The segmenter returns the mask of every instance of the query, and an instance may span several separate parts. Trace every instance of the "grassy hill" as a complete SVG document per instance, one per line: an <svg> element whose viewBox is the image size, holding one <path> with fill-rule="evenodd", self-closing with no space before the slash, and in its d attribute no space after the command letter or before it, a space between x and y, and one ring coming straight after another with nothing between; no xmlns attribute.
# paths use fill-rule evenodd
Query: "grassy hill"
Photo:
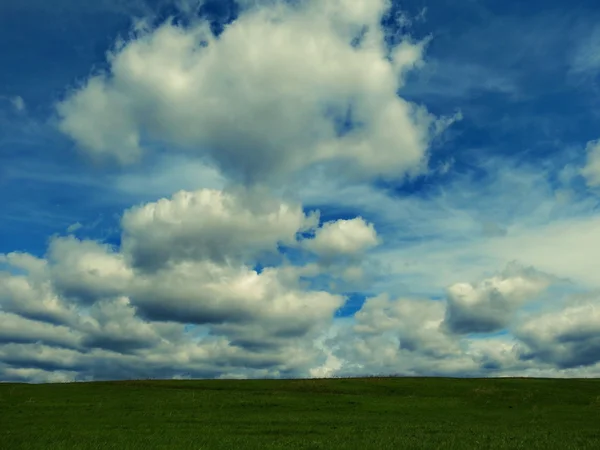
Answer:
<svg viewBox="0 0 600 450"><path fill-rule="evenodd" d="M501 449L600 449L600 380L500 379L386 378L294 380L127 381L36 385L0 383L0 449L6 449L262 449Z"/></svg>

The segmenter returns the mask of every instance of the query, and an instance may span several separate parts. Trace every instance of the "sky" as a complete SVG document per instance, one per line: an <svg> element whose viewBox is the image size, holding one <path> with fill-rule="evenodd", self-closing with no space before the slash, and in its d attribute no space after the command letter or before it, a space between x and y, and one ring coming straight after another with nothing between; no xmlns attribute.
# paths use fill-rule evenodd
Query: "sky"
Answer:
<svg viewBox="0 0 600 450"><path fill-rule="evenodd" d="M600 375L600 280L597 260L600 250L600 10L594 1L393 0L100 0L96 2L24 0L0 2L0 381L53 382L146 378L292 378L379 375L475 377L596 377Z"/></svg>

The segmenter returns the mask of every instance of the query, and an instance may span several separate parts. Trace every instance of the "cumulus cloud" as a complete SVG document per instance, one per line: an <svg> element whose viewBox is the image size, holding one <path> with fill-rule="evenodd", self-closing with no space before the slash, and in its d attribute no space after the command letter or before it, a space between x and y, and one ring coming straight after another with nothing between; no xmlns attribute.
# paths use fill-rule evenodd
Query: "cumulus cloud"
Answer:
<svg viewBox="0 0 600 450"><path fill-rule="evenodd" d="M515 331L515 335L523 342L520 355L522 359L542 361L565 369L596 365L600 360L600 304L597 293L572 300L564 308L529 316Z"/></svg>
<svg viewBox="0 0 600 450"><path fill-rule="evenodd" d="M263 252L276 252L278 244L292 244L296 242L296 234L318 226L318 214L305 215L301 205L280 202L268 197L248 191L228 192L204 189L194 192L180 191L168 199L164 199L127 210L122 218L123 236L123 249L131 258L136 267L157 268L184 260L208 259L221 262L225 260L246 260Z"/></svg>
<svg viewBox="0 0 600 450"><path fill-rule="evenodd" d="M0 311L0 344L15 343L27 343L34 344L38 342L44 342L50 345L67 348L79 348L79 336L70 328L64 325L57 325L37 320L31 320L17 314Z"/></svg>
<svg viewBox="0 0 600 450"><path fill-rule="evenodd" d="M375 246L380 242L376 231L372 223L368 223L361 217L348 220L342 219L325 223L317 230L314 238L304 241L304 246L314 253L326 259L332 259L339 256L352 256L360 254L366 250Z"/></svg>
<svg viewBox="0 0 600 450"><path fill-rule="evenodd" d="M7 260L11 268L19 270L29 266L25 274L13 274L7 271L0 272L0 306L2 311L18 314L23 317L34 320L52 323L58 325L72 322L73 316L73 310L54 290L45 270L45 266L40 267L40 261L30 255L16 254L9 254ZM27 264L20 264L24 259Z"/></svg>
<svg viewBox="0 0 600 450"><path fill-rule="evenodd" d="M451 338L445 336L441 327L444 315L444 306L443 302L424 299L401 299L391 300L386 294L368 299L359 312L355 314L356 322L354 329L357 333L369 335L378 335L392 332L398 339L398 350L417 351L428 352L432 354L442 354L451 350L453 346Z"/></svg>
<svg viewBox="0 0 600 450"><path fill-rule="evenodd" d="M483 373L479 363L465 351L469 344L455 336L446 334L441 326L444 319L444 302L427 299L409 298L392 299L386 295L380 295L368 299L353 319L340 323L325 341L332 350L328 363L334 367L336 374L350 376L374 374L387 375L395 374L404 375L450 375L455 376ZM316 368L321 371L327 370L327 360L325 365Z"/></svg>
<svg viewBox="0 0 600 450"><path fill-rule="evenodd" d="M72 236L62 238L56 238L51 241L48 250L47 259L50 263L48 268L53 285L59 293L68 298L74 298L79 302L91 304L95 301L103 298L121 294L134 276L133 270L127 265L124 255L110 247L92 240L80 240Z"/></svg>
<svg viewBox="0 0 600 450"><path fill-rule="evenodd" d="M301 278L321 274L320 267L285 265L254 270L254 258L243 258L264 250L278 252L277 243L295 244L299 230L318 225L318 215L305 216L302 207L258 195L256 191L241 190L223 191L202 190L195 192L180 192L171 198L133 208L123 215L123 243L118 247L70 236L52 238L44 259L24 253L11 253L0 258L4 270L0 272L0 325L0 361L8 367L3 375L19 378L15 368L77 374L78 379L91 378L181 375L186 371L200 377L214 377L227 373L248 376L288 376L306 374L324 352L312 342L330 323L336 310L344 304L345 297L302 285ZM161 264L152 264L143 258L153 258Z"/></svg>
<svg viewBox="0 0 600 450"><path fill-rule="evenodd" d="M155 377L284 377L380 374L476 376L499 374L571 375L596 371L597 318L592 303L575 305L565 311L530 317L515 329L515 337L473 339L447 330L448 317L456 318L456 304L424 298L392 298L385 294L368 298L354 317L334 320L332 315L344 303L344 297L305 287L300 278L320 275L322 268L317 265L268 267L259 272L245 265L207 259L183 259L167 267L141 272L129 265L121 250L69 237L51 241L46 260L17 252L1 257L5 268L0 279L0 377L5 380L45 381ZM506 300L525 301L549 282L540 273L515 266L492 278L471 287L476 312L490 306L481 299L495 290ZM577 366L587 364L587 372L572 372Z"/></svg>
<svg viewBox="0 0 600 450"><path fill-rule="evenodd" d="M342 297L323 292L306 292L280 279L278 269L274 268L266 269L259 273L244 266L221 266L208 261L194 263L186 262L169 269L148 276L140 275L136 280L132 289L132 303L137 306L140 313L153 320L173 320L198 324L223 323L260 323L262 327L280 334L302 335L313 326L332 316L336 309L342 305L343 301Z"/></svg>
<svg viewBox="0 0 600 450"><path fill-rule="evenodd" d="M477 284L467 283L455 283L447 289L447 306L444 326L450 331L456 333L487 333L501 330L508 325L516 310L525 302L534 298L550 285L551 278L532 269L526 269L513 264L508 267L502 274L484 280Z"/></svg>
<svg viewBox="0 0 600 450"><path fill-rule="evenodd" d="M209 156L229 175L253 182L275 179L283 180L285 175L318 162L333 161L348 163L351 170L362 175L400 176L422 170L426 162L428 145L437 121L424 108L406 101L396 95L406 71L421 62L424 44L405 40L389 54L379 22L389 3L382 0L373 2L315 1L291 5L275 2L266 7L249 7L216 38L205 21L196 21L186 29L168 22L154 30L140 31L134 39L119 44L108 57L109 71L93 76L57 105L60 129L75 140L87 153L96 157L112 157L123 163L137 161L150 141L168 142L171 147ZM357 36L361 36L359 45L351 45Z"/></svg>

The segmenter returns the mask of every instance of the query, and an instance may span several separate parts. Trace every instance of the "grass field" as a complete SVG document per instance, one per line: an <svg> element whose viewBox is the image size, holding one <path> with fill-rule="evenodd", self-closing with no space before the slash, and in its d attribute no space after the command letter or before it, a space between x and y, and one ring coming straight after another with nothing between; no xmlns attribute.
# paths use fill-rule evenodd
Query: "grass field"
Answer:
<svg viewBox="0 0 600 450"><path fill-rule="evenodd" d="M0 449L272 449L501 449L600 449L600 380L500 379L383 378L298 380L131 381L33 385L0 383Z"/></svg>

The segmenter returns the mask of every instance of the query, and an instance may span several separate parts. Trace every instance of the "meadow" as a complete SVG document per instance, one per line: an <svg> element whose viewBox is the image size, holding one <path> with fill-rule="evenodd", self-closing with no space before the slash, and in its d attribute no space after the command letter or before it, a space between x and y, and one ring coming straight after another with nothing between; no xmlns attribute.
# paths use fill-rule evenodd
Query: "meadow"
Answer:
<svg viewBox="0 0 600 450"><path fill-rule="evenodd" d="M301 449L600 449L600 380L400 378L368 378L301 380L153 380L52 384L24 384L0 383L0 449L31 449Z"/></svg>

